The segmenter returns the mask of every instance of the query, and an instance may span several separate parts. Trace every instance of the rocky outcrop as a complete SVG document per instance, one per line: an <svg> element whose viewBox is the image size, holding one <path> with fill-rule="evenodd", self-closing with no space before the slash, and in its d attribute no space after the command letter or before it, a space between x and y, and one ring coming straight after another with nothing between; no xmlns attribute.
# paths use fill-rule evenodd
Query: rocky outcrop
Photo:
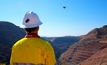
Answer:
<svg viewBox="0 0 107 65"><path fill-rule="evenodd" d="M93 30L86 35L78 42L74 44L65 52L61 55L59 60L61 61L59 62L63 64L61 65L75 65L79 64L79 63L84 61L91 57L92 55L103 49L107 47L107 41L106 43L107 37L107 27L105 26L104 26L100 28L97 28Z"/></svg>

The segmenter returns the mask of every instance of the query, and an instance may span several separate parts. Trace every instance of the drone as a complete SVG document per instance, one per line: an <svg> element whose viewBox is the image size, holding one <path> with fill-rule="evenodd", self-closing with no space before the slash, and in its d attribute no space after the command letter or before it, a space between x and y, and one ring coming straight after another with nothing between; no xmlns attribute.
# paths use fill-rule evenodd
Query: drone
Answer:
<svg viewBox="0 0 107 65"><path fill-rule="evenodd" d="M67 6L63 6L64 10L66 7Z"/></svg>

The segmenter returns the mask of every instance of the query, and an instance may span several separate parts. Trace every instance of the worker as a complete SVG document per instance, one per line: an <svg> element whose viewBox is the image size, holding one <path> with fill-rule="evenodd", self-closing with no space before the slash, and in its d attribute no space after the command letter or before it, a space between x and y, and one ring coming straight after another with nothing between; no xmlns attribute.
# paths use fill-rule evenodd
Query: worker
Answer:
<svg viewBox="0 0 107 65"><path fill-rule="evenodd" d="M56 62L54 50L50 43L44 40L38 35L39 27L42 23L39 18L37 14L31 11L27 12L24 16L22 25L20 27L24 29L26 33L25 37L15 43L12 48L11 56L10 61L10 65L55 65Z"/></svg>

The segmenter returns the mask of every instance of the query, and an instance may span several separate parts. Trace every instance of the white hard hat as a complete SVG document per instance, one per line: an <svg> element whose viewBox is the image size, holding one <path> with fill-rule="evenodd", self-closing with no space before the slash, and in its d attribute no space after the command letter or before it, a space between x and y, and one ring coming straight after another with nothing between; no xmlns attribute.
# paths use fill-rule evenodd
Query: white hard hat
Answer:
<svg viewBox="0 0 107 65"><path fill-rule="evenodd" d="M42 24L42 23L39 18L37 14L31 11L30 11L28 12L24 15L24 16L22 25L19 27L24 28L31 28L36 27Z"/></svg>

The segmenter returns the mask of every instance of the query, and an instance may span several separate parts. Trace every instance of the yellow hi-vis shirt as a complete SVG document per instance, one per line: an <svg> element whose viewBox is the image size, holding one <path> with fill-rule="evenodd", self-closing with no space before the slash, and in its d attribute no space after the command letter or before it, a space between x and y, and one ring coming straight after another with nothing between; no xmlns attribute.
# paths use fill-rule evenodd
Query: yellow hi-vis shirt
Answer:
<svg viewBox="0 0 107 65"><path fill-rule="evenodd" d="M56 61L54 51L51 45L46 41L40 38L24 38L20 40L13 45L12 50L10 62L10 65L55 65Z"/></svg>

